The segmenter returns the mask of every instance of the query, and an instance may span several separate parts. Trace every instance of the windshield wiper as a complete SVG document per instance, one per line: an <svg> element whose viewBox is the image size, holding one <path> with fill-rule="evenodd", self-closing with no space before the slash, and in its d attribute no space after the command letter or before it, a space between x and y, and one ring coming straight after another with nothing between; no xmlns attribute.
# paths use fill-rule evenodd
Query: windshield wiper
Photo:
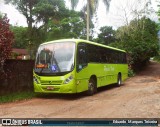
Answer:
<svg viewBox="0 0 160 127"><path fill-rule="evenodd" d="M41 74L44 68L41 68L40 72L39 73Z"/></svg>

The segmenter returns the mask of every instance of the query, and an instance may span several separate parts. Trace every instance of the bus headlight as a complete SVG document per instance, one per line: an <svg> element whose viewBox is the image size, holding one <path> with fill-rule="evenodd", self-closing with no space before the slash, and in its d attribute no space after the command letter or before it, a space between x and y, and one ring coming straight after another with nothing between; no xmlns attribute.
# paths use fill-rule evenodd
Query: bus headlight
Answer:
<svg viewBox="0 0 160 127"><path fill-rule="evenodd" d="M33 81L37 83L38 85L39 83L38 79L34 76L33 77Z"/></svg>
<svg viewBox="0 0 160 127"><path fill-rule="evenodd" d="M68 84L69 82L73 80L73 75L70 75L66 80L65 78L64 84Z"/></svg>

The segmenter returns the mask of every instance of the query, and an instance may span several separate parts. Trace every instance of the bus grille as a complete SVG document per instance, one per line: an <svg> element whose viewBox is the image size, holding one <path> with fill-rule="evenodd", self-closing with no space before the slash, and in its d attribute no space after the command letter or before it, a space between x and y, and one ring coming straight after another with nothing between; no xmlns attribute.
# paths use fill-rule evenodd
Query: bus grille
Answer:
<svg viewBox="0 0 160 127"><path fill-rule="evenodd" d="M62 81L60 80L56 80L58 81L41 81L41 85L61 85L62 83Z"/></svg>

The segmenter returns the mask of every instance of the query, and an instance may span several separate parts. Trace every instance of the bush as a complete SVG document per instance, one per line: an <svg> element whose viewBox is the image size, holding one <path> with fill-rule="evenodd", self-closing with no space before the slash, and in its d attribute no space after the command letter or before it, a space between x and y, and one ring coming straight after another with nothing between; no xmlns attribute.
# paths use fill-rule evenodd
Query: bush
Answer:
<svg viewBox="0 0 160 127"><path fill-rule="evenodd" d="M0 75L4 75L1 73L5 73L3 71L3 65L6 59L8 59L11 54L11 48L13 41L14 37L13 34L10 30L9 25L9 21L6 16L1 16L0 19Z"/></svg>
<svg viewBox="0 0 160 127"><path fill-rule="evenodd" d="M135 76L135 74L133 70L131 69L129 69L128 72L128 76L131 77Z"/></svg>
<svg viewBox="0 0 160 127"><path fill-rule="evenodd" d="M159 56L156 56L152 59L155 61L160 62L160 54Z"/></svg>
<svg viewBox="0 0 160 127"><path fill-rule="evenodd" d="M148 61L149 61L150 57L152 57L158 54L158 47L157 28L157 24L153 21L145 17L144 17L140 19L136 19L132 20L128 26L123 26L118 29L116 33L117 40L118 41L110 45L115 47L126 50L128 54L128 60L129 66L133 67L131 68L140 70L143 66L145 66Z"/></svg>

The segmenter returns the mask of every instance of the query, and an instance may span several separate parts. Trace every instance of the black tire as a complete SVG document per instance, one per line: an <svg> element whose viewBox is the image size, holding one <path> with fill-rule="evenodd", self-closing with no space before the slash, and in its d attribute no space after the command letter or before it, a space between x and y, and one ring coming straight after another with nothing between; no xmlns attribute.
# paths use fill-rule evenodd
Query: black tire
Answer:
<svg viewBox="0 0 160 127"><path fill-rule="evenodd" d="M96 81L92 78L89 80L88 87L87 95L91 96L92 95L96 93L97 91Z"/></svg>
<svg viewBox="0 0 160 127"><path fill-rule="evenodd" d="M118 74L117 83L117 85L119 88L122 84L122 78L121 74Z"/></svg>

